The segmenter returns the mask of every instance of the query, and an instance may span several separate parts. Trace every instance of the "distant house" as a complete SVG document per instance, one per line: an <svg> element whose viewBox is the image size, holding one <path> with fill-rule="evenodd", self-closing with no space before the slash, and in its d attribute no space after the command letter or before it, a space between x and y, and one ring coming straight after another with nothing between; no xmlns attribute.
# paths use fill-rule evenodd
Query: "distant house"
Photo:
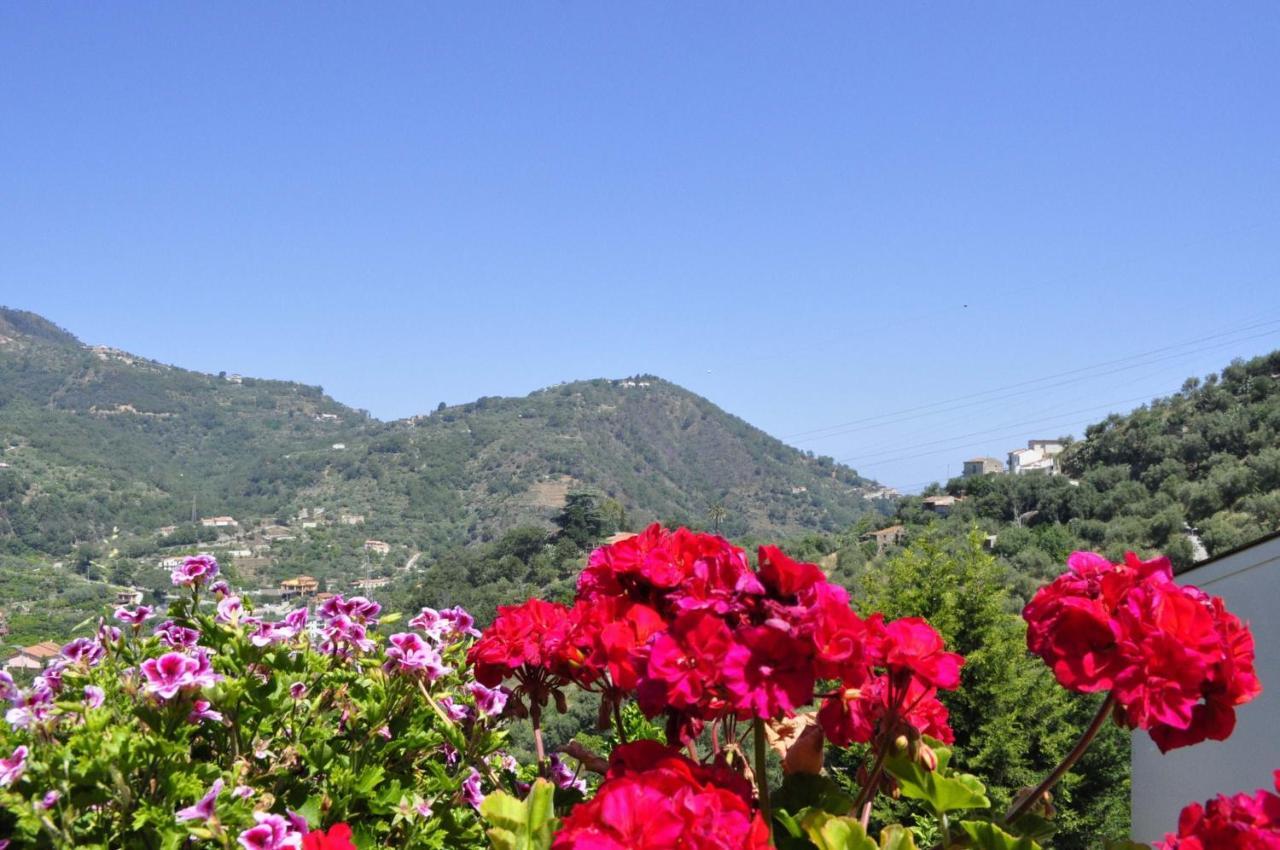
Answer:
<svg viewBox="0 0 1280 850"><path fill-rule="evenodd" d="M365 541L364 546L365 550L381 555L385 555L389 553L391 548L390 544L383 541L370 539Z"/></svg>
<svg viewBox="0 0 1280 850"><path fill-rule="evenodd" d="M1243 546L1221 553L1178 571L1178 583L1189 583L1225 600L1227 608L1250 626L1257 649L1255 667L1265 690L1256 699L1238 708L1235 728L1227 741L1209 741L1161 754L1146 732L1135 732L1132 739L1131 834L1135 840L1149 842L1177 829L1180 808L1193 801L1202 801L1220 793L1228 795L1272 786L1272 772L1280 763L1280 735L1276 735L1276 719L1280 714L1280 660L1280 617L1275 616L1280 607L1280 531Z"/></svg>
<svg viewBox="0 0 1280 850"><path fill-rule="evenodd" d="M870 501L883 500L889 500L899 498L901 494L896 488L888 487L882 487L882 488L867 490L863 492L862 497L866 500Z"/></svg>
<svg viewBox="0 0 1280 850"><path fill-rule="evenodd" d="M311 529L316 528L320 525L317 521L313 520L306 520L301 522L301 527L304 529Z"/></svg>
<svg viewBox="0 0 1280 850"><path fill-rule="evenodd" d="M229 516L218 516L214 517L208 517L200 519L202 526L207 527L221 528L228 527L234 527L238 526L238 522L233 518Z"/></svg>
<svg viewBox="0 0 1280 850"><path fill-rule="evenodd" d="M361 514L344 514L339 515L339 520L341 524L351 526L364 524L365 520L365 516Z"/></svg>
<svg viewBox="0 0 1280 850"><path fill-rule="evenodd" d="M1005 470L1005 464L997 458L991 457L978 457L964 461L962 477L972 477L993 474L1002 474Z"/></svg>
<svg viewBox="0 0 1280 850"><path fill-rule="evenodd" d="M6 469L11 468L9 464L5 462L0 462L0 469Z"/></svg>
<svg viewBox="0 0 1280 850"><path fill-rule="evenodd" d="M901 545L906 536L906 528L901 525L895 525L863 534L861 540L875 540L877 547L877 554L882 553L887 546Z"/></svg>
<svg viewBox="0 0 1280 850"><path fill-rule="evenodd" d="M292 540L296 538L291 529L283 526L276 526L272 525L263 529L261 533L263 538L268 542Z"/></svg>
<svg viewBox="0 0 1280 850"><path fill-rule="evenodd" d="M1058 474L1057 457L1065 448L1062 442L1055 440L1029 440L1027 448L1011 451L1008 455L1008 469L1011 474Z"/></svg>
<svg viewBox="0 0 1280 850"><path fill-rule="evenodd" d="M616 532L605 539L602 545L612 545L631 538L637 536L634 532Z"/></svg>
<svg viewBox="0 0 1280 850"><path fill-rule="evenodd" d="M319 589L319 581L313 577L305 575L300 575L294 578L280 581L281 598L293 598L298 596L315 594Z"/></svg>
<svg viewBox="0 0 1280 850"><path fill-rule="evenodd" d="M227 556L234 558L250 558L253 554L252 550L248 549L231 549L226 552Z"/></svg>
<svg viewBox="0 0 1280 850"><path fill-rule="evenodd" d="M4 666L11 669L26 669L41 670L49 660L59 655L61 651L61 645L54 641L44 641L33 645L21 648L15 655L6 660Z"/></svg>
<svg viewBox="0 0 1280 850"><path fill-rule="evenodd" d="M243 384L243 378L240 374L232 373L225 375L225 380L230 383L237 384Z"/></svg>
<svg viewBox="0 0 1280 850"><path fill-rule="evenodd" d="M144 597L144 591L134 588L117 591L114 599L115 605L128 606L135 606L140 605Z"/></svg>
<svg viewBox="0 0 1280 850"><path fill-rule="evenodd" d="M380 588L390 584L391 579L387 577L376 577L356 580L351 583L352 588L359 590L368 591Z"/></svg>
<svg viewBox="0 0 1280 850"><path fill-rule="evenodd" d="M165 537L174 533L177 529L175 525L170 525L159 528L157 531L158 536Z"/></svg>
<svg viewBox="0 0 1280 850"><path fill-rule="evenodd" d="M182 557L169 557L162 559L159 563L159 567L163 569L173 569L182 565L185 559Z"/></svg>
<svg viewBox="0 0 1280 850"><path fill-rule="evenodd" d="M926 497L922 500L924 508L945 517L949 514L959 500L957 497L946 495L940 495Z"/></svg>
<svg viewBox="0 0 1280 850"><path fill-rule="evenodd" d="M344 443L335 443L331 445L332 450L339 451L347 449Z"/></svg>
<svg viewBox="0 0 1280 850"><path fill-rule="evenodd" d="M323 413L317 415L316 418L317 421L335 421L339 419L339 415L332 413Z"/></svg>

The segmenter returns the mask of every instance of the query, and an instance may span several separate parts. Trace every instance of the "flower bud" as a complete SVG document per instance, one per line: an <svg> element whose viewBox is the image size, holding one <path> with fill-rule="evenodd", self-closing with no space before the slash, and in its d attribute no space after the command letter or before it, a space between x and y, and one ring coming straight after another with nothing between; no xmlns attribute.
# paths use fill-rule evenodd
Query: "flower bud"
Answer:
<svg viewBox="0 0 1280 850"><path fill-rule="evenodd" d="M568 712L567 700L563 692L557 689L553 691L553 695L556 707L559 713L564 714Z"/></svg>
<svg viewBox="0 0 1280 850"><path fill-rule="evenodd" d="M908 737L905 735L900 735L893 741L893 748L895 753L901 753L907 750L910 743Z"/></svg>
<svg viewBox="0 0 1280 850"><path fill-rule="evenodd" d="M929 771L936 771L938 766L938 759L936 754L932 748L924 744L920 744L914 759L920 766Z"/></svg>

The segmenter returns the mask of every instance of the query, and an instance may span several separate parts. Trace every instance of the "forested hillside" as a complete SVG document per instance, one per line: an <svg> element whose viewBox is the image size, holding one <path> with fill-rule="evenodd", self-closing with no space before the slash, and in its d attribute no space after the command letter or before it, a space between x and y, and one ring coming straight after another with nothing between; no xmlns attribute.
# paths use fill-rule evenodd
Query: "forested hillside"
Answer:
<svg viewBox="0 0 1280 850"><path fill-rule="evenodd" d="M1236 361L1217 374L1188 380L1181 391L1122 415L1114 415L1087 428L1083 439L1069 443L1060 460L1062 474L992 475L958 478L901 501L895 521L904 525L907 541L928 527L959 536L975 525L988 535L989 547L1006 562L1011 580L1025 593L1039 581L1058 572L1067 554L1074 549L1094 549L1117 559L1130 549L1146 554L1165 553L1180 567L1280 529L1280 351L1246 361ZM843 568L858 573L877 558L878 545L860 536L874 528L870 517L840 541ZM944 516L927 502L939 493L959 497Z"/></svg>

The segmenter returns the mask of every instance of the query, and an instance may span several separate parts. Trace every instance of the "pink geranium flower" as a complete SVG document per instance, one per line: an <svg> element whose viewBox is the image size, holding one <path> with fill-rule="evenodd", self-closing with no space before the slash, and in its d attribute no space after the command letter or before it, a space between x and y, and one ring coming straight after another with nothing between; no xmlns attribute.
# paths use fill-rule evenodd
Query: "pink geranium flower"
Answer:
<svg viewBox="0 0 1280 850"><path fill-rule="evenodd" d="M212 581L219 571L219 567L216 560L212 556L205 554L186 558L181 565L173 569L171 573L172 583L176 586L183 586L197 588Z"/></svg>
<svg viewBox="0 0 1280 850"><path fill-rule="evenodd" d="M7 787L19 780L25 770L28 748L21 744L13 752L10 757L0 760L0 787Z"/></svg>
<svg viewBox="0 0 1280 850"><path fill-rule="evenodd" d="M256 825L242 832L238 838L238 843L246 850L301 850L303 835L294 829L287 819L279 815L260 812L254 812Z"/></svg>
<svg viewBox="0 0 1280 850"><path fill-rule="evenodd" d="M176 820L180 822L191 820L207 821L214 816L216 800L224 786L224 779L218 778L214 782L206 794L194 804L179 810L176 814Z"/></svg>

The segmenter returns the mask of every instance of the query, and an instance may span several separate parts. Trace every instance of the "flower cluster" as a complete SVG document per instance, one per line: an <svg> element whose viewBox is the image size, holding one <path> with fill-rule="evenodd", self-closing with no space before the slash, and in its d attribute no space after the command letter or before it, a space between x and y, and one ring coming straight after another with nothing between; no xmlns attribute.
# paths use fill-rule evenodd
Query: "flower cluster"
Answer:
<svg viewBox="0 0 1280 850"><path fill-rule="evenodd" d="M863 621L851 608L846 590L829 582L817 566L792 560L774 546L759 549L757 571L752 569L743 551L717 536L680 530L671 533L654 524L640 534L594 551L580 579L573 609L537 599L503 610L471 651L478 680L490 685L512 676L520 683L516 694L537 694L569 681L601 692L607 705L633 692L647 716L667 715L669 730L682 739L695 735L704 723L726 717L769 720L791 715L814 700L818 681L838 680L836 695L827 700L821 719L834 739L867 741L882 716L948 741L945 710L936 699L937 688L956 688L963 659L944 650L941 637L920 618L886 623L878 616Z"/></svg>
<svg viewBox="0 0 1280 850"><path fill-rule="evenodd" d="M1253 796L1241 793L1230 797L1220 795L1204 804L1194 803L1183 809L1180 815L1177 834L1168 834L1164 841L1157 844L1157 850L1275 850L1280 847L1280 795L1260 788ZM1280 771L1276 771L1274 778L1276 791L1280 793Z"/></svg>
<svg viewBox="0 0 1280 850"><path fill-rule="evenodd" d="M702 766L653 741L638 741L614 749L606 778L591 801L575 806L554 838L552 850L659 850L672 847L705 848L709 850L763 850L770 846L768 829L762 815L751 807L751 785L735 772Z"/></svg>
<svg viewBox="0 0 1280 850"><path fill-rule="evenodd" d="M1069 571L1038 591L1022 613L1028 624L1027 647L1047 663L1063 687L1080 692L1110 691L1118 706L1117 720L1128 727L1146 729L1163 752L1209 739L1224 740L1234 729L1236 707L1256 697L1262 690L1254 669L1254 643L1248 628L1224 607L1223 601L1194 587L1175 584L1168 559L1142 561L1130 552L1123 563L1113 564L1095 553L1075 552L1068 561Z"/></svg>

